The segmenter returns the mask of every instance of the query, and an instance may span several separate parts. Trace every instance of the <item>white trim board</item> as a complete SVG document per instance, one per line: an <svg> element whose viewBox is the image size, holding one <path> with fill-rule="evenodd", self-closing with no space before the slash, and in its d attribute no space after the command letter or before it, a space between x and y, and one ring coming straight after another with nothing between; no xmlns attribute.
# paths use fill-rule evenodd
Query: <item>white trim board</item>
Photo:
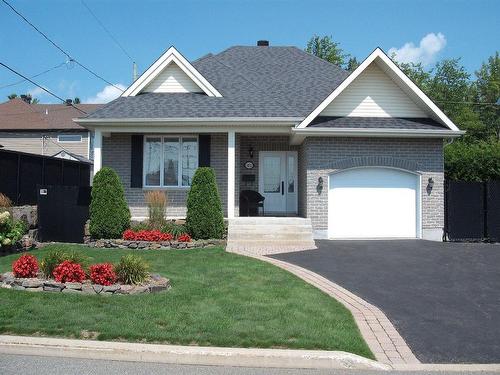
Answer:
<svg viewBox="0 0 500 375"><path fill-rule="evenodd" d="M459 131L458 127L433 103L431 99L412 82L399 68L380 48L376 48L336 89L321 103L296 127L299 129L305 128L357 78L371 63L376 63L402 90L414 100L416 104L420 106L428 112L430 117L444 125L453 131Z"/></svg>
<svg viewBox="0 0 500 375"><path fill-rule="evenodd" d="M172 46L159 58L134 82L122 93L121 97L135 96L141 92L144 89L172 63L176 65L207 95L213 97L222 97L221 93L206 79L197 71L194 67L181 53L177 51L175 47Z"/></svg>

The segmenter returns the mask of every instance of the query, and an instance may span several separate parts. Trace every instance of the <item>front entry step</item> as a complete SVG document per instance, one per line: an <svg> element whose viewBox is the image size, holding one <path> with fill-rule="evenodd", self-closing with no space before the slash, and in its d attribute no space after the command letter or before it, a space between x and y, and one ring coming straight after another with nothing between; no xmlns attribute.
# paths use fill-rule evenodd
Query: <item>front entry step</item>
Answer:
<svg viewBox="0 0 500 375"><path fill-rule="evenodd" d="M250 253L257 255L262 255L316 249L313 237L311 220L307 218L289 217L240 217L229 220L227 245L226 250L231 252Z"/></svg>

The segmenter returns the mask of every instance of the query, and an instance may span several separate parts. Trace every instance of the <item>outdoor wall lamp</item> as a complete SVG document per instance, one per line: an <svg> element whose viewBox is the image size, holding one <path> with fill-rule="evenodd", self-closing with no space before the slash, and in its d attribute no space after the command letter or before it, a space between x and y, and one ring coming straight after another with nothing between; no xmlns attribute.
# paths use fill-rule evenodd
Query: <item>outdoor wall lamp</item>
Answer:
<svg viewBox="0 0 500 375"><path fill-rule="evenodd" d="M321 176L318 178L318 182L317 189L318 194L322 194L321 193L323 189L324 182L322 177Z"/></svg>
<svg viewBox="0 0 500 375"><path fill-rule="evenodd" d="M427 188L430 192L432 190L434 185L434 181L432 177L431 176L428 180L428 183Z"/></svg>
<svg viewBox="0 0 500 375"><path fill-rule="evenodd" d="M254 154L254 148L251 146L250 146L248 151L249 153L250 158L253 158Z"/></svg>

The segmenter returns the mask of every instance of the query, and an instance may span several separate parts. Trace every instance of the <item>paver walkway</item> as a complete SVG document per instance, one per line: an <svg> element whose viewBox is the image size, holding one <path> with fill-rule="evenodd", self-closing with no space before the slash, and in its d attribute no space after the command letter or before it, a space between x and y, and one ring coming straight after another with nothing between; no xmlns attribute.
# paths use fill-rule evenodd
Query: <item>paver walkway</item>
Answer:
<svg viewBox="0 0 500 375"><path fill-rule="evenodd" d="M365 301L352 293L327 279L309 270L287 262L253 253L240 251L236 253L252 257L275 265L290 272L329 295L337 300L350 310L358 326L363 337L378 361L388 364L394 365L403 364L416 364L420 363L392 324L381 310Z"/></svg>

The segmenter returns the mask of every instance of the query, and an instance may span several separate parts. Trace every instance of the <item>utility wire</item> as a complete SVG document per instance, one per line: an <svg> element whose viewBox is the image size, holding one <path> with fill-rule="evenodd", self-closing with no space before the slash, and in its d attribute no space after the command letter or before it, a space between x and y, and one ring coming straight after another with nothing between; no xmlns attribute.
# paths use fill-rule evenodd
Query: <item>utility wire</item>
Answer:
<svg viewBox="0 0 500 375"><path fill-rule="evenodd" d="M29 78L10 67L2 62L0 62L0 65L11 71L13 73L19 76L25 80L29 82L43 90L52 96L60 100L64 103L66 103L66 100L55 94L49 90L42 86L38 84ZM88 113L77 107L73 104L69 104L76 109L84 114Z"/></svg>
<svg viewBox="0 0 500 375"><path fill-rule="evenodd" d="M29 77L31 78L35 78L42 75L52 71L61 67L67 64L69 62L63 62L44 71L39 73ZM0 89L2 89L14 86L22 83L26 81L25 79L18 81L13 83L1 86L0 85Z"/></svg>
<svg viewBox="0 0 500 375"><path fill-rule="evenodd" d="M74 62L82 68L99 79L114 87L120 91L123 92L123 90L102 77L84 65L74 58L46 35L46 34L39 29L24 16L18 11L8 2L5 0L0 0L5 4L24 21L29 25L41 35L56 48L65 55L66 55L69 60Z"/></svg>
<svg viewBox="0 0 500 375"><path fill-rule="evenodd" d="M97 22L101 27L108 35L114 42L133 63L135 61L134 60L123 46L114 36L105 26L103 23L96 15L86 3L84 0L81 0L82 5L84 6Z"/></svg>

